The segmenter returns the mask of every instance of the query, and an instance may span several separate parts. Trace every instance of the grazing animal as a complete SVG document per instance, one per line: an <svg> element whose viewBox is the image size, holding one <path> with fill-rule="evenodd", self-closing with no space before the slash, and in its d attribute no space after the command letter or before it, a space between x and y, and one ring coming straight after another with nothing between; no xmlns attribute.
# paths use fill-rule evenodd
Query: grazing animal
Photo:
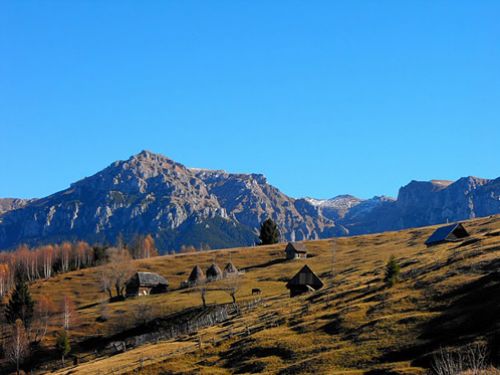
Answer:
<svg viewBox="0 0 500 375"><path fill-rule="evenodd" d="M260 288L253 288L252 291L252 295L260 295L262 292Z"/></svg>

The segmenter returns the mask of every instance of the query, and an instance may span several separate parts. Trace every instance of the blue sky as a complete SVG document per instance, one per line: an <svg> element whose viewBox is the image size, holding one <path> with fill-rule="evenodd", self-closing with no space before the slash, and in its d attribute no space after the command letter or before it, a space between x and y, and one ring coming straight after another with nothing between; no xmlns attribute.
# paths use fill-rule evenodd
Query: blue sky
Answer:
<svg viewBox="0 0 500 375"><path fill-rule="evenodd" d="M41 197L68 187L70 183L94 173L113 162L146 149L166 155L188 166L264 173L272 184L291 196L330 197L347 192L362 197L397 194L397 189L411 180L450 179L471 175L493 178L500 176L500 2L496 1L136 1L11 1L0 2L0 197Z"/></svg>

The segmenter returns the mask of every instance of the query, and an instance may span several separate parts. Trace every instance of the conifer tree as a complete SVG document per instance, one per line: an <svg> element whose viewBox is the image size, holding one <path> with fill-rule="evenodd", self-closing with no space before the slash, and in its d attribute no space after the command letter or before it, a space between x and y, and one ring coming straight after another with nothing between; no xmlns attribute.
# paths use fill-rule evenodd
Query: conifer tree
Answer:
<svg viewBox="0 0 500 375"><path fill-rule="evenodd" d="M19 277L16 281L15 288L9 301L5 309L5 317L7 322L11 324L15 323L17 319L20 319L26 329L30 327L33 318L34 310L34 302L30 293L26 282Z"/></svg>
<svg viewBox="0 0 500 375"><path fill-rule="evenodd" d="M63 366L64 366L64 362L65 356L69 353L71 349L69 339L67 332L63 329L57 333L56 341L55 345L57 352L61 355L62 361Z"/></svg>
<svg viewBox="0 0 500 375"><path fill-rule="evenodd" d="M259 238L261 242L260 245L265 245L278 243L280 235L279 230L276 223L272 219L268 218L261 225Z"/></svg>
<svg viewBox="0 0 500 375"><path fill-rule="evenodd" d="M392 287L393 286L398 282L399 278L400 271L400 267L395 257L391 256L386 266L385 272L385 276L384 281L388 287Z"/></svg>

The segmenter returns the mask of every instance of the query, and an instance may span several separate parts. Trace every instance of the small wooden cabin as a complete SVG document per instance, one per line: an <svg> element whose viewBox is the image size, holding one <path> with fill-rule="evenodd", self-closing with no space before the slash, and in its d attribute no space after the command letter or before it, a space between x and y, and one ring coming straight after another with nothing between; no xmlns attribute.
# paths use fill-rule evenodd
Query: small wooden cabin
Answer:
<svg viewBox="0 0 500 375"><path fill-rule="evenodd" d="M285 253L286 259L290 260L299 259L306 259L307 257L307 248L306 250L305 244L297 242L289 242L286 247L285 249Z"/></svg>
<svg viewBox="0 0 500 375"><path fill-rule="evenodd" d="M168 281L163 277L155 273L149 272L137 272L126 284L126 297L142 296L152 294L165 293L168 289Z"/></svg>
<svg viewBox="0 0 500 375"><path fill-rule="evenodd" d="M431 246L447 242L453 242L461 240L462 238L469 237L469 234L465 228L460 222L453 224L441 227L435 230L431 236L429 237L425 243L428 247Z"/></svg>
<svg viewBox="0 0 500 375"><path fill-rule="evenodd" d="M219 280L223 278L223 273L219 267L216 263L212 263L210 267L206 270L206 275L207 281L214 281Z"/></svg>
<svg viewBox="0 0 500 375"><path fill-rule="evenodd" d="M294 297L302 294L307 293L321 289L324 285L320 278L306 265L285 285L290 291L290 297Z"/></svg>

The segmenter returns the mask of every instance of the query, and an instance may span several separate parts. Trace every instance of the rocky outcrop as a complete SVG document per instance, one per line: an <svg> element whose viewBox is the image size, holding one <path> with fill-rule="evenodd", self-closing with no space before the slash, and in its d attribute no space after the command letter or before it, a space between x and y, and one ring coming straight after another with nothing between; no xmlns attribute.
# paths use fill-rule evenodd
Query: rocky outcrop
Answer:
<svg viewBox="0 0 500 375"><path fill-rule="evenodd" d="M321 213L323 216L332 220L339 220L345 217L346 214L354 207L364 201L351 195L340 195L330 199L320 200L312 198L306 198L307 201L314 206L319 208Z"/></svg>
<svg viewBox="0 0 500 375"><path fill-rule="evenodd" d="M30 199L8 198L0 198L0 215L8 211L14 210L23 207L29 203L34 201L34 199Z"/></svg>
<svg viewBox="0 0 500 375"><path fill-rule="evenodd" d="M339 232L333 221L321 215L318 209L306 200L290 198L268 183L264 175L258 174L232 174L222 171L194 170L197 177L204 181L209 192L215 196L230 218L244 225L253 229L255 233L265 219L270 217L277 223L284 239L299 240L325 237Z"/></svg>

